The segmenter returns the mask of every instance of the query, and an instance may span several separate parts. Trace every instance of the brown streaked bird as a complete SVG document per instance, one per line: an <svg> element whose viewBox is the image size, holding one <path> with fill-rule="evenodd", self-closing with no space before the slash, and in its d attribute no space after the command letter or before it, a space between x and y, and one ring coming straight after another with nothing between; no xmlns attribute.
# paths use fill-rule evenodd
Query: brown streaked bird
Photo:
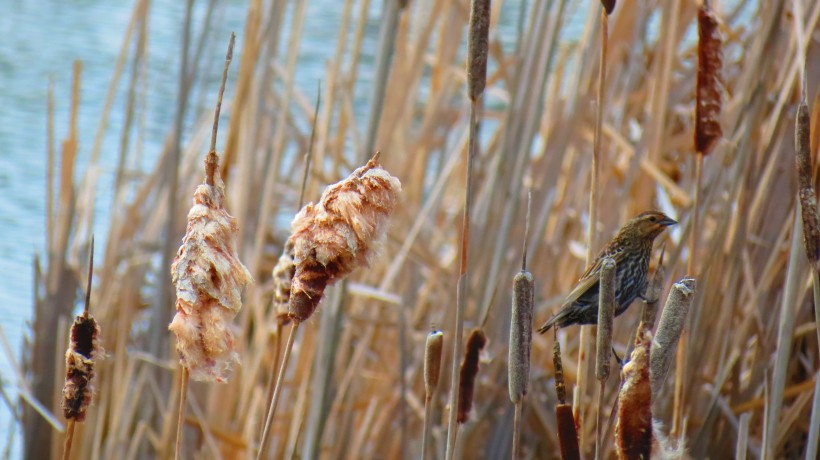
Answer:
<svg viewBox="0 0 820 460"><path fill-rule="evenodd" d="M603 259L607 257L614 259L616 263L615 286L615 296L617 303L615 316L622 314L636 298L643 295L647 284L647 275L650 257L654 240L668 227L678 223L659 211L646 211L634 217L625 224L611 241L603 248L594 261L586 270L574 288L566 298L559 312L543 324L537 331L542 334L554 326L561 328L576 324L596 324L598 315L599 275Z"/></svg>

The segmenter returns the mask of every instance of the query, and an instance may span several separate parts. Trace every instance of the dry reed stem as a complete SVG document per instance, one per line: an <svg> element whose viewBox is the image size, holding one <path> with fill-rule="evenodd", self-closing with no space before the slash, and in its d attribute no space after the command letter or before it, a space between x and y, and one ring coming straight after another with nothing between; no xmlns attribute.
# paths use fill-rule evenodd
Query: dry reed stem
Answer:
<svg viewBox="0 0 820 460"><path fill-rule="evenodd" d="M189 378L189 374L188 370L184 365L180 365L181 374L180 383L180 393L178 410L175 448L175 452L174 456L175 460L179 460L181 457L183 435L185 419L185 410L187 398Z"/></svg>
<svg viewBox="0 0 820 460"><path fill-rule="evenodd" d="M432 401L439 382L443 347L443 333L437 330L433 330L428 334L425 346L424 361L423 371L424 375L425 395L424 425L422 437L422 459L427 458L428 444L430 441L430 435L432 419Z"/></svg>
<svg viewBox="0 0 820 460"><path fill-rule="evenodd" d="M652 281L648 284L645 296L646 300L644 306L641 317L641 322L647 324L650 330L653 329L657 314L657 306L661 297L665 275L664 261L665 249L665 244L661 247L661 252L658 264L653 275Z"/></svg>
<svg viewBox="0 0 820 460"><path fill-rule="evenodd" d="M595 454L596 458L603 458L602 452L603 436L603 404L605 384L610 374L612 339L612 331L614 315L616 305L615 292L615 280L616 262L611 258L607 257L602 261L599 285L599 305L596 356L596 377L599 381L597 413L596 420L596 429Z"/></svg>
<svg viewBox="0 0 820 460"><path fill-rule="evenodd" d="M273 394L271 398L260 440L256 459L259 460L265 456L267 446L271 428L274 417L283 385L284 377L291 353L299 323L298 321L292 322L282 360L277 376Z"/></svg>
<svg viewBox="0 0 820 460"><path fill-rule="evenodd" d="M652 392L655 396L659 395L678 345L678 340L683 332L689 310L694 298L696 283L695 278L684 278L673 285L664 307L652 345L650 365L651 371Z"/></svg>
<svg viewBox="0 0 820 460"><path fill-rule="evenodd" d="M650 382L650 347L652 343L652 334L645 328L639 335L629 361L623 368L623 384L619 393L616 426L616 454L619 459L649 459L652 446L653 425L652 414L652 390Z"/></svg>

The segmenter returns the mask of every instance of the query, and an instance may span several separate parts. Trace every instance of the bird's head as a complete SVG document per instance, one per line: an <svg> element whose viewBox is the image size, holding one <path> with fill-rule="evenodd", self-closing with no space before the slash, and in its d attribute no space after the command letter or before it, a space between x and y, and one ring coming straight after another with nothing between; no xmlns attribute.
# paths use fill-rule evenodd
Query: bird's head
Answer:
<svg viewBox="0 0 820 460"><path fill-rule="evenodd" d="M659 211L646 211L636 216L629 221L625 227L633 235L643 238L648 238L653 241L659 235L668 227L679 223Z"/></svg>

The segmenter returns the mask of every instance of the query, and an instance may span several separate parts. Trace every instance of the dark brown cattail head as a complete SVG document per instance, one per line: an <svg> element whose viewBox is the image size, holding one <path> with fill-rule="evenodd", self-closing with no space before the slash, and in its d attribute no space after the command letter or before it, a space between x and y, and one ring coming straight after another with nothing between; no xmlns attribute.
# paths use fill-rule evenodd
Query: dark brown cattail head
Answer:
<svg viewBox="0 0 820 460"><path fill-rule="evenodd" d="M557 404L555 411L556 415L558 432L561 455L561 460L580 460L580 453L577 429L571 404Z"/></svg>
<svg viewBox="0 0 820 460"><path fill-rule="evenodd" d="M437 330L433 330L428 334L426 342L424 360L424 377L426 398L431 399L438 385L440 375L443 346L443 333Z"/></svg>
<svg viewBox="0 0 820 460"><path fill-rule="evenodd" d="M602 260L599 284L599 297L598 328L596 342L596 378L599 380L606 380L610 373L612 333L613 322L616 305L615 278L616 264L614 259L607 257Z"/></svg>
<svg viewBox="0 0 820 460"><path fill-rule="evenodd" d="M721 111L722 80L721 76L722 60L722 46L717 17L706 0L701 6L698 13L698 29L699 33L695 125L695 150L702 155L708 155L722 135L722 131L719 119Z"/></svg>
<svg viewBox="0 0 820 460"><path fill-rule="evenodd" d="M303 322L312 315L321 299L326 287L351 273L355 268L368 265L376 253L376 246L385 234L388 219L397 205L401 186L400 181L378 165L378 153L364 166L357 169L347 178L325 189L318 204L309 203L297 214L292 223L292 233L288 242L293 245L295 270L291 287L289 306L289 315L292 320Z"/></svg>
<svg viewBox="0 0 820 460"><path fill-rule="evenodd" d="M650 459L653 425L651 407L651 400L652 394L650 380L649 358L652 339L651 333L645 330L636 339L636 343L629 362L623 367L623 381L618 400L618 408L616 418L616 452L619 459Z"/></svg>
<svg viewBox="0 0 820 460"><path fill-rule="evenodd" d="M460 370L459 383L459 396L457 418L458 423L465 423L468 419L470 411L472 407L475 383L479 368L479 358L480 352L487 343L487 339L484 333L481 329L474 329L468 339L464 358Z"/></svg>
<svg viewBox="0 0 820 460"><path fill-rule="evenodd" d="M99 327L94 318L86 313L76 317L70 331L70 343L65 355L66 361L66 376L63 391L62 409L66 419L82 422L85 418L86 411L92 400L94 393L93 379L95 374L94 367L94 361L103 355L99 340Z"/></svg>
<svg viewBox="0 0 820 460"><path fill-rule="evenodd" d="M607 15L611 15L613 12L616 5L616 0L601 0L601 3Z"/></svg>
<svg viewBox="0 0 820 460"><path fill-rule="evenodd" d="M290 321L289 312L289 304L292 282L295 271L293 248L292 242L289 239L284 246L282 255L280 257L272 272L273 285L273 307L275 310L277 323L283 326L287 325Z"/></svg>
<svg viewBox="0 0 820 460"><path fill-rule="evenodd" d="M528 271L522 270L513 278L513 290L508 359L508 386L510 398L514 404L521 400L527 393L530 367L530 359L532 335L532 324L534 297L534 282L532 274Z"/></svg>
<svg viewBox="0 0 820 460"><path fill-rule="evenodd" d="M672 286L661 316L651 350L651 385L653 393L657 395L662 387L671 364L676 354L677 345L684 328L690 307L694 299L696 281L692 278L684 278Z"/></svg>
<svg viewBox="0 0 820 460"><path fill-rule="evenodd" d="M491 4L490 0L472 0L469 27L469 39L467 61L468 96L472 101L476 101L483 93L486 82L488 51L489 46L488 39L490 20Z"/></svg>
<svg viewBox="0 0 820 460"><path fill-rule="evenodd" d="M795 129L795 139L796 161L798 180L798 194L802 219L804 243L808 260L815 270L820 269L818 262L820 255L820 222L818 218L816 197L813 182L813 172L810 145L810 123L809 110L805 101L801 101L797 111Z"/></svg>

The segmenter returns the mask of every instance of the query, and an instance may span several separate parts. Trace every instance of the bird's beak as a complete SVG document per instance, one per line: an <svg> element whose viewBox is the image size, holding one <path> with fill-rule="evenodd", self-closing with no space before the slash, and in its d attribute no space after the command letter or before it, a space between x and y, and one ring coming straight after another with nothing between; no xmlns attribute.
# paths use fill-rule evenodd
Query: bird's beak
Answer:
<svg viewBox="0 0 820 460"><path fill-rule="evenodd" d="M660 221L659 224L666 227L676 225L678 224L678 222L668 217L666 217Z"/></svg>

